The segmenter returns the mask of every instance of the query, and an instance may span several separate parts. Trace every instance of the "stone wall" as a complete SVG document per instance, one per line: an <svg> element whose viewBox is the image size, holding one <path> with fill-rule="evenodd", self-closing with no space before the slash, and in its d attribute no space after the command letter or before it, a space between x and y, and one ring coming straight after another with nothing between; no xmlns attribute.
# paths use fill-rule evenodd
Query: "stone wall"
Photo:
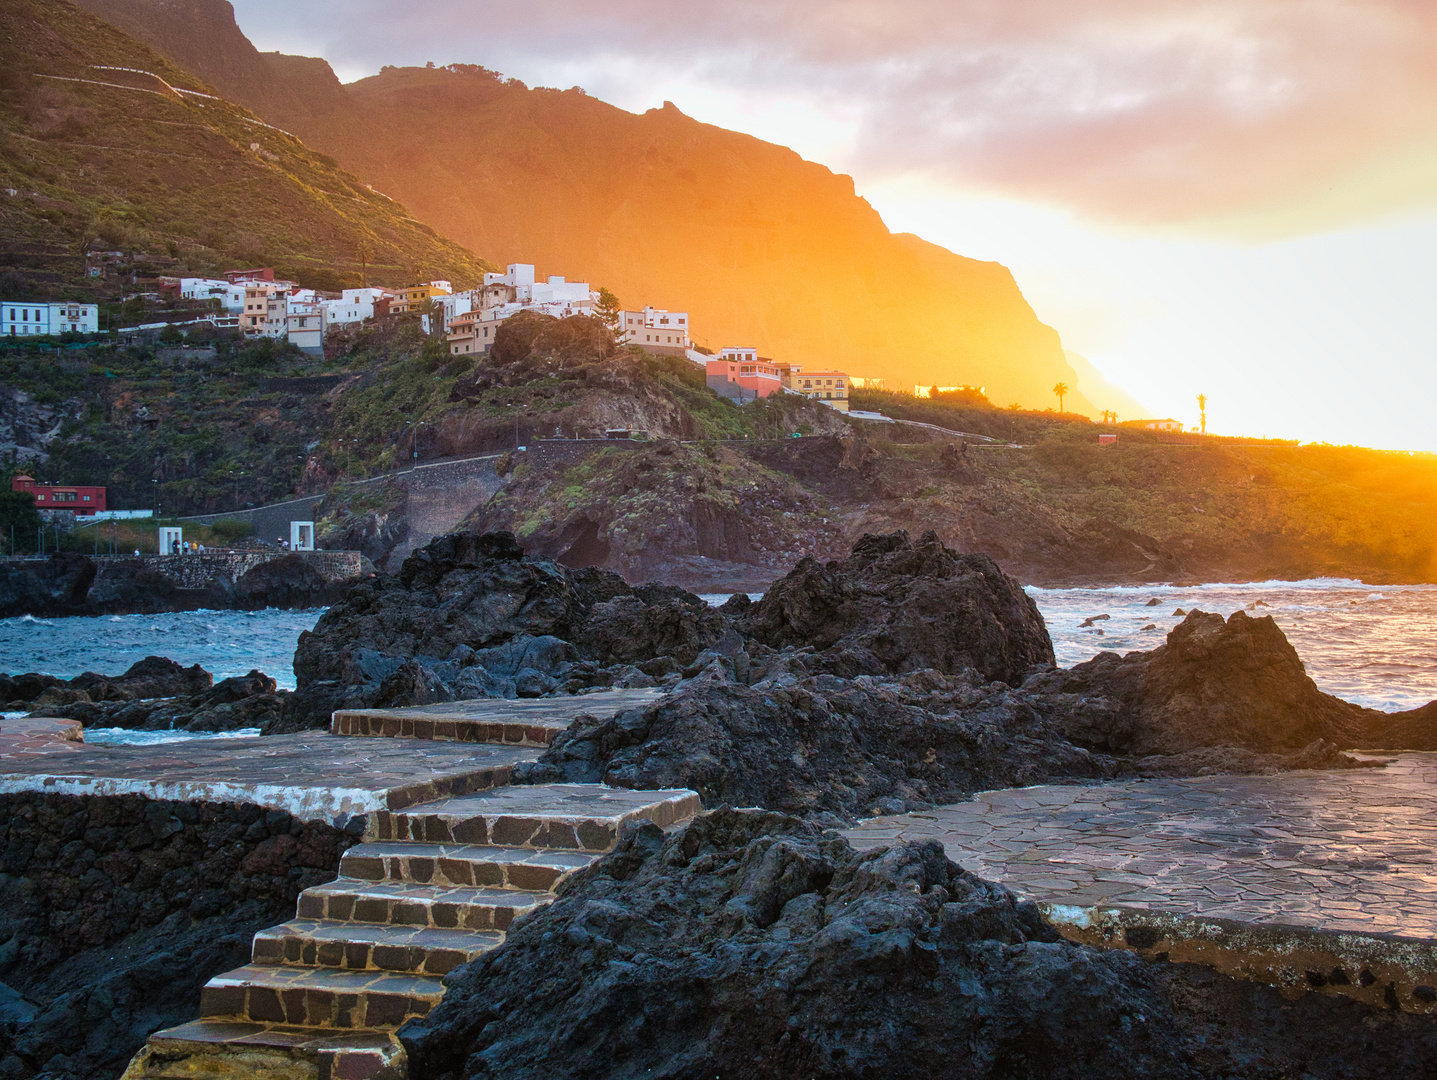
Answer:
<svg viewBox="0 0 1437 1080"><path fill-rule="evenodd" d="M252 805L158 801L136 796L76 796L25 793L0 795L0 1077L115 1077L151 1031L197 1017L200 988L209 977L247 961L249 939L255 930L291 918L299 891L335 878L342 852L357 841L364 820L355 819L353 833Z"/></svg>
<svg viewBox="0 0 1437 1080"><path fill-rule="evenodd" d="M323 551L287 553L230 551L186 555L92 556L98 567L97 582L114 575L133 575L136 570L159 572L183 589L206 589L223 579L235 582L245 573L265 563L289 554L296 554L328 581L343 581L361 574L361 556L359 552Z"/></svg>

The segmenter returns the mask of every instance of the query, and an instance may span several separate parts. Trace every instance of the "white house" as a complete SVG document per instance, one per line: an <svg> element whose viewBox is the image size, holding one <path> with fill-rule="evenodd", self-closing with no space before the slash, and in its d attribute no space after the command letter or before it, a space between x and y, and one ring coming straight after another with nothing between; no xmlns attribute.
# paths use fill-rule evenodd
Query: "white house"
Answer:
<svg viewBox="0 0 1437 1080"><path fill-rule="evenodd" d="M687 312L672 312L647 306L641 311L623 311L619 313L619 323L617 337L620 344L636 344L651 352L673 355L686 355L691 345L689 334L689 316Z"/></svg>
<svg viewBox="0 0 1437 1080"><path fill-rule="evenodd" d="M305 352L314 355L323 355L323 339L326 326L324 301L291 301L286 304L285 329L288 341Z"/></svg>
<svg viewBox="0 0 1437 1080"><path fill-rule="evenodd" d="M223 310L237 314L243 312L246 286L242 283L232 283L224 279L190 278L180 278L180 298L188 300L218 300Z"/></svg>
<svg viewBox="0 0 1437 1080"><path fill-rule="evenodd" d="M344 289L339 299L333 299L324 301L326 327L332 327L358 325L374 317L374 308L376 300L386 294L386 289L372 288Z"/></svg>
<svg viewBox="0 0 1437 1080"><path fill-rule="evenodd" d="M0 301L0 336L43 335L56 335L67 332L98 333L98 304L59 302Z"/></svg>

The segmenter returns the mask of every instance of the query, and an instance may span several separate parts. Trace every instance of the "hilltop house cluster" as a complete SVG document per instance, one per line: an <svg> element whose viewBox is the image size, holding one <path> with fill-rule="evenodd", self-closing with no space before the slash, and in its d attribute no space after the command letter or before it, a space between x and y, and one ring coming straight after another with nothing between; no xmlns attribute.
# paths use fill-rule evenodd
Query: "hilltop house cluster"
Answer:
<svg viewBox="0 0 1437 1080"><path fill-rule="evenodd" d="M442 333L453 356L488 354L502 321L526 310L559 318L596 314L601 294L587 283L553 275L540 282L533 264L515 263L501 273L486 273L481 286L457 291L448 280L433 280L398 289L365 286L328 294L276 276L273 267L228 271L223 278L160 277L157 298L200 305L204 310L183 321L156 322L120 329L121 337L142 339L168 326L206 325L250 338L283 340L312 355L321 355L328 333L390 316L416 316L425 333ZM648 307L607 313L620 344L633 344L655 354L686 358L704 368L708 387L738 403L764 399L778 392L799 394L847 413L851 378L838 370L804 371L800 366L760 357L754 347L725 348L717 358L693 345L689 312ZM6 304L0 329L11 334L53 334L67 329L98 333L98 307L93 304Z"/></svg>

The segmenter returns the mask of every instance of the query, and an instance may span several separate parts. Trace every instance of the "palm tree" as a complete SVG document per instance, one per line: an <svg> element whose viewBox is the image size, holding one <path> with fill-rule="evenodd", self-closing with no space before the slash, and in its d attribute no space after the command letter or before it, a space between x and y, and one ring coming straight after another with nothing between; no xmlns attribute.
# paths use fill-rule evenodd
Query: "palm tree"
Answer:
<svg viewBox="0 0 1437 1080"><path fill-rule="evenodd" d="M1206 394L1199 394L1196 399L1200 409L1200 413L1201 433L1205 435L1206 429L1206 418L1205 411L1207 400Z"/></svg>
<svg viewBox="0 0 1437 1080"><path fill-rule="evenodd" d="M1053 391L1058 398L1060 416L1063 412L1063 398L1071 391L1066 383L1060 381L1053 387Z"/></svg>

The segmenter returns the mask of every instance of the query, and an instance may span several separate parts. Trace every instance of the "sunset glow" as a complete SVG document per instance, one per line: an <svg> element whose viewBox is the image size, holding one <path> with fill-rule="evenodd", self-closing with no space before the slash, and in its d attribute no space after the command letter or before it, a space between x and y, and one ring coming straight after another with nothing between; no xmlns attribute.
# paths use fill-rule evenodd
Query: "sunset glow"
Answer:
<svg viewBox="0 0 1437 1080"><path fill-rule="evenodd" d="M276 0L237 0L237 22L260 48L325 56L345 81L373 74L382 64L479 63L536 85L574 86L636 113L670 100L690 116L782 144L853 178L891 228L1009 267L1041 320L1156 413L1196 423L1195 394L1208 393L1211 431L1437 450L1423 406L1437 391L1433 360L1437 166L1437 83L1425 58L1435 14L1424 5L1403 3L1105 3L1074 10L1062 4L739 4L712 11L631 3L602 11L564 2L495 10L428 0L397 14L378 2L313 5L314 17L295 25Z"/></svg>

